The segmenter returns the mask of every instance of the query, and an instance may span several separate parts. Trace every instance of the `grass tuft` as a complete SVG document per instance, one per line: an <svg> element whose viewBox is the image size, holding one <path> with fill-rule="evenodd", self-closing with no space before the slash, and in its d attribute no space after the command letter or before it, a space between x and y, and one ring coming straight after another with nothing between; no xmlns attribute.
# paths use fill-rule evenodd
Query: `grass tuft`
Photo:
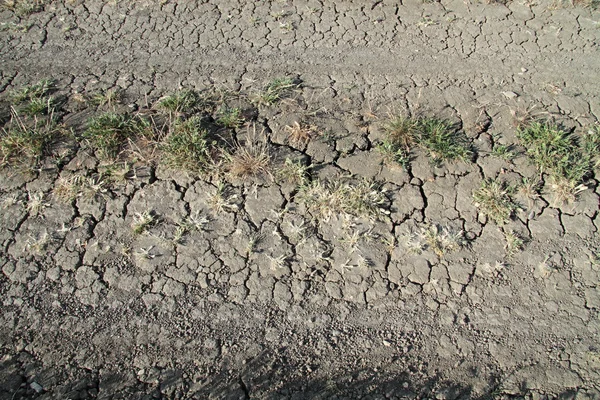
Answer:
<svg viewBox="0 0 600 400"><path fill-rule="evenodd" d="M366 181L361 181L356 184L338 182L328 183L320 181L316 181L300 187L297 197L299 201L305 204L311 214L316 218L320 218L328 222L332 217L343 216L349 216L375 218L389 214L389 210L387 209L388 199L385 192L379 184Z"/></svg>
<svg viewBox="0 0 600 400"><path fill-rule="evenodd" d="M407 152L416 144L419 130L420 124L418 119L401 116L397 116L388 121L384 127L384 131L386 135L387 140Z"/></svg>
<svg viewBox="0 0 600 400"><path fill-rule="evenodd" d="M574 201L578 193L586 188L583 183L592 173L598 162L598 152L600 148L600 132L598 128L590 130L583 138L583 142L567 131L559 127L546 122L532 122L526 126L518 128L517 135L527 154L541 173L548 175L551 186L556 197L556 205Z"/></svg>
<svg viewBox="0 0 600 400"><path fill-rule="evenodd" d="M52 193L54 197L64 202L69 203L80 197L88 199L92 199L99 193L105 192L105 182L99 178L95 177L87 177L80 175L74 175L69 177L60 177L56 182Z"/></svg>
<svg viewBox="0 0 600 400"><path fill-rule="evenodd" d="M300 161L293 161L287 157L283 166L277 170L276 175L282 181L300 186L307 184L308 180L309 174L311 167L310 165L306 165Z"/></svg>
<svg viewBox="0 0 600 400"><path fill-rule="evenodd" d="M111 89L106 91L97 93L91 98L91 103L99 107L101 107L105 105L109 107L113 107L117 104L121 102L123 97L123 92L119 89Z"/></svg>
<svg viewBox="0 0 600 400"><path fill-rule="evenodd" d="M158 100L156 106L161 109L175 115L184 114L184 115L193 113L198 109L201 103L201 99L198 93L192 90L186 90L182 90L170 95L165 96Z"/></svg>
<svg viewBox="0 0 600 400"><path fill-rule="evenodd" d="M141 213L135 213L131 225L132 230L134 234L139 235L145 232L149 227L153 226L157 222L157 218L153 211L145 211Z"/></svg>
<svg viewBox="0 0 600 400"><path fill-rule="evenodd" d="M226 212L235 212L238 210L238 206L236 202L238 198L237 194L232 193L231 187L222 182L218 182L216 189L213 193L209 195L208 200L208 204L211 210L216 214L222 214Z"/></svg>
<svg viewBox="0 0 600 400"><path fill-rule="evenodd" d="M235 129L239 128L243 124L245 120L242 114L242 110L236 107L232 108L232 107L223 106L218 110L216 122L221 126L231 129Z"/></svg>
<svg viewBox="0 0 600 400"><path fill-rule="evenodd" d="M443 120L432 118L416 118L397 116L388 121L384 127L384 141L379 145L379 149L388 160L398 163L405 167L409 164L411 151L415 146L420 148L426 152L434 164L438 165L445 161L459 160L468 162L472 156L472 152L467 142L466 137L451 124Z"/></svg>
<svg viewBox="0 0 600 400"><path fill-rule="evenodd" d="M302 147L306 146L311 139L316 133L316 126L312 125L302 125L296 121L290 126L286 124L285 129L288 134L288 140L290 144L296 147Z"/></svg>
<svg viewBox="0 0 600 400"><path fill-rule="evenodd" d="M0 132L0 166L22 164L26 164L32 162L37 163L42 156L46 153L50 145L58 135L60 131L54 124L51 118L41 120L34 118L33 124L26 124L16 113L13 108L13 114L10 122Z"/></svg>
<svg viewBox="0 0 600 400"><path fill-rule="evenodd" d="M55 84L53 80L48 79L44 79L33 85L25 86L20 89L16 91L12 92L12 100L18 104L22 104L34 99L45 97L48 94L55 89Z"/></svg>
<svg viewBox="0 0 600 400"><path fill-rule="evenodd" d="M473 154L467 145L466 140L452 125L445 121L432 118L428 118L420 120L418 142L420 146L426 150L435 164L438 164L443 161L450 161L455 160L468 161Z"/></svg>
<svg viewBox="0 0 600 400"><path fill-rule="evenodd" d="M412 251L419 254L426 250L433 251L438 257L442 257L447 254L458 250L465 246L466 242L463 231L455 232L448 227L443 227L436 224L432 224L422 228L418 234L410 234L407 245Z"/></svg>
<svg viewBox="0 0 600 400"><path fill-rule="evenodd" d="M489 179L482 182L481 187L473 193L473 198L477 207L486 215L499 225L503 225L510 220L514 213L519 207L517 203L512 199L516 189L510 186L505 183L498 180L493 180Z"/></svg>
<svg viewBox="0 0 600 400"><path fill-rule="evenodd" d="M254 104L260 107L263 106L270 106L277 103L291 94L293 90L299 88L299 83L294 78L287 77L283 78L277 78L268 83L262 90L254 94L251 99Z"/></svg>
<svg viewBox="0 0 600 400"><path fill-rule="evenodd" d="M125 114L107 113L91 119L86 130L83 134L83 137L96 152L99 159L115 159L121 151L123 146L127 140L145 131L148 127L148 122L142 118Z"/></svg>
<svg viewBox="0 0 600 400"><path fill-rule="evenodd" d="M202 171L209 159L209 145L207 141L208 132L201 127L201 121L199 117L193 117L184 121L179 120L174 123L172 131L164 139L162 145L162 149L164 157L164 163L171 168L182 169L195 172Z"/></svg>
<svg viewBox="0 0 600 400"><path fill-rule="evenodd" d="M51 114L55 106L55 102L53 97L36 97L31 99L23 106L21 110L27 115L32 116L43 115L47 115Z"/></svg>
<svg viewBox="0 0 600 400"><path fill-rule="evenodd" d="M525 241L522 237L511 230L504 231L505 241L506 239L505 249L508 255L511 256L524 249Z"/></svg>
<svg viewBox="0 0 600 400"><path fill-rule="evenodd" d="M496 157L510 162L516 157L517 153L515 152L514 145L510 144L506 145L502 144L495 144L491 153L491 154Z"/></svg>
<svg viewBox="0 0 600 400"><path fill-rule="evenodd" d="M252 133L249 129L244 142L236 141L231 150L227 150L223 152L225 163L225 167L229 175L235 178L245 178L262 176L263 177L267 176L272 177L271 170L271 149L263 130L258 138L256 131L256 127L254 127Z"/></svg>

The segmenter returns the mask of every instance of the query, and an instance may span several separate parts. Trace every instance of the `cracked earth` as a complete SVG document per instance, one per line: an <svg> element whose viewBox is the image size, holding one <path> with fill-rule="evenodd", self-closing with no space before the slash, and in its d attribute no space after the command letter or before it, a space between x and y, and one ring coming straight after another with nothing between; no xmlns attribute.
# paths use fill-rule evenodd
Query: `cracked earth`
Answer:
<svg viewBox="0 0 600 400"><path fill-rule="evenodd" d="M377 192L384 196L375 218L349 215L323 215L301 200L296 186L271 177L224 180L172 170L159 163L136 160L123 181L104 186L92 195L65 202L52 196L59 182L75 175L96 176L103 166L89 150L77 148L58 163L47 160L39 169L25 173L7 168L0 171L0 289L2 304L0 328L0 399L152 399L286 399L325 398L412 399L521 398L599 399L600 395L599 197L598 175L589 177L574 203L556 203L547 182L539 197L519 199L520 208L506 224L499 226L480 212L472 196L484 179L500 179L512 185L541 175L522 151L507 161L492 154L497 145L517 144L514 115L528 111L554 119L574 130L585 130L600 119L600 12L563 3L514 1L504 5L462 1L293 1L111 2L53 1L28 16L0 10L0 118L7 123L11 91L49 77L67 101L61 116L64 125L79 131L97 111L76 102L79 95L119 89L124 95L118 111L148 110L160 97L184 88L200 91L218 88L251 95L274 77L295 76L302 85L277 105L255 108L251 120L269 146L274 166L291 159L307 165L313 182L378 182ZM388 164L379 150L385 119L397 114L426 115L450 120L466 135L474 149L473 161L434 164L419 150L406 168ZM314 126L321 134L307 142L291 143L287 132L296 122ZM447 239L460 234L467 244L456 249L421 244L428 232ZM131 231L137 217L151 211L154 221L140 234ZM524 239L522 251L507 250L505 233L514 232ZM180 223L190 219L202 226L176 239Z"/></svg>

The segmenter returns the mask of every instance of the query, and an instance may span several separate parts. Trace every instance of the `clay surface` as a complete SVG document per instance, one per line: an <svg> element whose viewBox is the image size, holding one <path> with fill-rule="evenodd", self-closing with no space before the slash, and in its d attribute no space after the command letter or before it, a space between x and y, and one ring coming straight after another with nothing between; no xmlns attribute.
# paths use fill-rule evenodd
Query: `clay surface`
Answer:
<svg viewBox="0 0 600 400"><path fill-rule="evenodd" d="M385 198L378 218L321 216L298 198L297 188L274 177L244 180L224 179L228 205L220 213L211 208L211 197L220 189L216 180L138 161L124 182L111 184L93 196L63 203L51 195L60 177L93 173L100 168L92 156L81 148L62 162L26 174L10 169L0 170L0 399L408 399L528 398L600 399L600 291L600 230L598 175L591 177L574 203L556 205L547 186L535 201L521 200L519 211L502 227L480 214L472 194L487 178L517 182L539 174L522 151L509 161L492 155L497 144L516 144L514 114L526 110L551 116L574 129L586 129L600 119L600 13L594 9L541 0L486 4L468 0L418 1L230 1L52 1L33 14L21 16L9 10L0 10L0 118L8 120L11 91L45 78L55 79L59 93L69 99L61 117L66 125L80 131L93 111L78 108L73 96L121 88L123 111L148 110L160 97L182 88L198 90L221 88L251 96L273 78L290 75L302 83L284 102L254 109L253 125L266 135L276 166L290 158L311 166L310 178L326 181L377 182ZM437 116L457 124L475 148L473 162L447 162L434 166L419 149L407 169L388 164L377 149L385 119L400 114ZM456 251L413 250L419 235L434 226L442 233L462 233L467 244ZM296 122L315 125L320 133L305 143L289 143L286 127ZM178 240L173 239L182 221L204 215L207 221ZM157 220L141 234L131 232L135 217L150 210ZM509 230L526 239L522 251L508 254L504 237ZM35 212L28 205L36 194L43 200Z"/></svg>

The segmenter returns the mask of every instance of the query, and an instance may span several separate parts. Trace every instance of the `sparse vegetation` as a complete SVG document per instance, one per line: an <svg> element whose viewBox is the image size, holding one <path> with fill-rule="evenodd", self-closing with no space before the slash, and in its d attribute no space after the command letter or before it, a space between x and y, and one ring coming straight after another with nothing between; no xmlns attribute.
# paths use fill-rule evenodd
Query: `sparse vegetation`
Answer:
<svg viewBox="0 0 600 400"><path fill-rule="evenodd" d="M45 200L45 196L43 192L38 192L32 193L28 192L28 199L26 207L27 211L31 217L35 217L40 215L43 210L49 206L49 203Z"/></svg>
<svg viewBox="0 0 600 400"><path fill-rule="evenodd" d="M0 10L5 9L13 11L17 15L22 17L41 11L48 0L4 0L0 5Z"/></svg>
<svg viewBox="0 0 600 400"><path fill-rule="evenodd" d="M298 223L291 221L287 221L287 226L290 232L290 238L295 241L301 241L310 236L314 235L314 227L302 218L300 222Z"/></svg>
<svg viewBox="0 0 600 400"><path fill-rule="evenodd" d="M600 0L556 0L548 7L551 9L557 9L569 7L576 7L589 8L593 10L597 10L600 6Z"/></svg>
<svg viewBox="0 0 600 400"><path fill-rule="evenodd" d="M254 134L248 133L244 141L242 142L237 141L234 145L232 149L223 153L225 161L225 169L230 176L235 178L262 177L271 177L271 155L270 146L262 133L259 139L254 128Z"/></svg>
<svg viewBox="0 0 600 400"><path fill-rule="evenodd" d="M37 97L29 100L21 109L24 113L30 116L45 115L51 114L55 106L54 98L50 97Z"/></svg>
<svg viewBox="0 0 600 400"><path fill-rule="evenodd" d="M221 214L225 212L233 212L237 211L238 207L236 203L237 195L231 193L231 189L224 182L218 182L216 189L208 198L208 204L212 211L216 214Z"/></svg>
<svg viewBox="0 0 600 400"><path fill-rule="evenodd" d="M539 120L543 114L542 112L536 110L536 105L525 108L520 107L513 109L511 108L510 112L512 116L513 120L513 125L517 128L522 128L527 126Z"/></svg>
<svg viewBox="0 0 600 400"><path fill-rule="evenodd" d="M586 185L577 183L576 181L561 176L551 175L548 182L552 192L554 195L554 200L552 203L553 206L559 206L562 204L575 202L579 193L589 188Z"/></svg>
<svg viewBox="0 0 600 400"><path fill-rule="evenodd" d="M83 133L83 137L96 152L96 155L101 159L115 159L121 151L123 146L127 140L133 138L148 128L148 122L139 117L126 114L107 113L91 119L85 132Z"/></svg>
<svg viewBox="0 0 600 400"><path fill-rule="evenodd" d="M45 155L49 147L59 134L60 130L56 127L50 118L42 119L34 118L33 122L29 121L25 121L17 115L13 108L11 121L0 132L0 166L32 163L31 162L37 163L41 157Z"/></svg>
<svg viewBox="0 0 600 400"><path fill-rule="evenodd" d="M293 161L287 157L283 166L277 170L276 174L277 178L278 178L285 182L294 184L300 186L307 184L309 173L311 167L310 165L306 165L299 161Z"/></svg>
<svg viewBox="0 0 600 400"><path fill-rule="evenodd" d="M25 86L18 90L12 92L12 100L17 104L22 104L33 99L39 98L43 98L56 88L53 80L48 79L44 79L33 85Z"/></svg>
<svg viewBox="0 0 600 400"><path fill-rule="evenodd" d="M505 245L505 249L508 255L511 256L523 249L525 242L522 237L511 230L505 230L504 233L506 243Z"/></svg>
<svg viewBox="0 0 600 400"><path fill-rule="evenodd" d="M252 234L251 234L245 249L245 256L248 257L248 256L256 251L257 247L260 242L264 240L264 238L262 234L258 233L254 233Z"/></svg>
<svg viewBox="0 0 600 400"><path fill-rule="evenodd" d="M599 144L598 135L593 133L584 137L584 144L568 131L547 122L533 122L524 127L518 129L517 135L526 150L527 154L542 174L546 174L549 178L555 196L557 205L575 200L577 193L585 189L584 182L591 174L597 155Z"/></svg>
<svg viewBox="0 0 600 400"><path fill-rule="evenodd" d="M269 255L268 257L270 261L271 265L271 269L276 270L284 268L288 266L289 262L289 257L285 255L281 255L277 257L274 257Z"/></svg>
<svg viewBox="0 0 600 400"><path fill-rule="evenodd" d="M91 102L97 106L101 107L105 105L109 107L113 107L117 104L120 103L123 95L122 91L118 89L112 89L97 93L91 98Z"/></svg>
<svg viewBox="0 0 600 400"><path fill-rule="evenodd" d="M473 193L474 203L482 212L496 223L503 226L513 215L515 211L519 208L517 203L513 199L515 188L501 181L488 179L483 181L480 188Z"/></svg>
<svg viewBox="0 0 600 400"><path fill-rule="evenodd" d="M99 169L100 178L108 183L117 184L122 184L126 182L129 178L135 176L135 171L132 167L131 163L127 161L121 163L109 164L102 166Z"/></svg>
<svg viewBox="0 0 600 400"><path fill-rule="evenodd" d="M293 78L285 77L287 78L277 78L267 84L263 89L252 96L253 103L260 107L273 105L290 95L294 89L299 88L299 83Z"/></svg>
<svg viewBox="0 0 600 400"><path fill-rule="evenodd" d="M304 203L315 219L316 217L327 221L333 217L344 216L350 216L376 218L380 216L389 214L387 207L388 200L384 190L377 183L373 183L366 181L361 181L356 184L344 183L339 181L333 182L323 182L318 180L301 187L297 197L300 202Z"/></svg>
<svg viewBox="0 0 600 400"><path fill-rule="evenodd" d="M165 96L158 100L156 107L169 113L175 116L191 114L197 110L201 103L201 99L198 93L192 90L182 90L173 94Z"/></svg>
<svg viewBox="0 0 600 400"><path fill-rule="evenodd" d="M146 248L140 247L134 254L135 259L139 261L146 260L150 260L155 259L157 255L152 253L152 249L153 250L155 246L153 245Z"/></svg>
<svg viewBox="0 0 600 400"><path fill-rule="evenodd" d="M448 161L455 160L468 161L473 154L466 142L466 138L462 135L460 135L458 130L446 121L433 118L426 118L419 121L419 132L418 141L419 145L427 151L433 162L438 164L442 161Z"/></svg>
<svg viewBox="0 0 600 400"><path fill-rule="evenodd" d="M232 129L236 129L240 127L244 123L244 119L242 115L242 110L236 107L232 108L231 107L223 106L218 110L217 114L217 118L216 122L220 125L226 128Z"/></svg>
<svg viewBox="0 0 600 400"><path fill-rule="evenodd" d="M180 225L186 229L186 231L202 231L205 227L211 220L206 216L201 213L196 212L185 219Z"/></svg>
<svg viewBox="0 0 600 400"><path fill-rule="evenodd" d="M432 224L428 226L423 227L419 233L410 235L407 240L407 245L410 250L418 254L426 250L433 251L437 256L442 257L446 254L456 251L465 246L466 242L463 231L455 232L449 227L443 227L436 224Z"/></svg>
<svg viewBox="0 0 600 400"><path fill-rule="evenodd" d="M302 147L306 146L311 139L316 133L316 126L312 125L307 125L301 124L296 121L290 126L285 126L285 129L288 134L288 140L290 144L296 147Z"/></svg>
<svg viewBox="0 0 600 400"><path fill-rule="evenodd" d="M26 242L26 248L31 252L36 255L43 255L52 241L51 237L45 229L44 232L36 236L30 235Z"/></svg>
<svg viewBox="0 0 600 400"><path fill-rule="evenodd" d="M19 110L24 114L29 116L48 115L52 113L56 105L55 99L48 95L56 89L54 81L47 79L32 85L22 87L21 89L13 91L11 94L12 100Z"/></svg>
<svg viewBox="0 0 600 400"><path fill-rule="evenodd" d="M133 216L133 220L131 224L131 227L134 234L139 235L145 232L149 227L153 226L156 222L156 216L151 210L147 210L141 213L135 213Z"/></svg>
<svg viewBox="0 0 600 400"><path fill-rule="evenodd" d="M105 190L104 186L105 182L96 177L87 177L80 175L75 175L68 177L61 177L57 180L52 193L55 198L65 202L70 202L79 197L90 199L94 197Z"/></svg>
<svg viewBox="0 0 600 400"><path fill-rule="evenodd" d="M384 127L385 138L378 148L388 160L396 162L405 167L409 164L411 148L418 146L427 153L434 164L438 165L442 162L456 160L467 161L471 158L472 153L466 139L454 126L443 120L432 118L414 118L399 116L391 119Z"/></svg>
<svg viewBox="0 0 600 400"><path fill-rule="evenodd" d="M206 165L210 156L210 147L207 139L208 131L202 128L200 117L193 117L184 121L179 120L175 122L171 131L164 139L161 145L163 153L163 162L170 167L178 169L182 169L195 172L201 171Z"/></svg>
<svg viewBox="0 0 600 400"><path fill-rule="evenodd" d="M530 178L524 177L521 183L518 188L518 192L526 198L527 198L530 203L536 200L540 197L540 193L542 186L542 182L536 179L532 179Z"/></svg>
<svg viewBox="0 0 600 400"><path fill-rule="evenodd" d="M393 118L383 127L388 141L408 153L415 144L416 144L419 130L419 120L413 118L398 116Z"/></svg>
<svg viewBox="0 0 600 400"><path fill-rule="evenodd" d="M584 144L584 154L589 158L591 169L597 170L600 166L600 125L596 124L588 129L584 136L583 142Z"/></svg>
<svg viewBox="0 0 600 400"><path fill-rule="evenodd" d="M188 232L199 231L204 230L205 226L210 221L208 217L203 215L200 213L196 213L189 216L178 224L175 230L173 237L173 243L181 243L184 237Z"/></svg>
<svg viewBox="0 0 600 400"><path fill-rule="evenodd" d="M516 154L515 150L513 145L509 145L497 144L493 147L493 149L491 153L492 155L510 162L512 160L515 158Z"/></svg>
<svg viewBox="0 0 600 400"><path fill-rule="evenodd" d="M542 279L547 278L551 275L555 273L559 270L558 266L550 261L550 257L546 257L545 259L538 264L536 269L534 272L535 276Z"/></svg>

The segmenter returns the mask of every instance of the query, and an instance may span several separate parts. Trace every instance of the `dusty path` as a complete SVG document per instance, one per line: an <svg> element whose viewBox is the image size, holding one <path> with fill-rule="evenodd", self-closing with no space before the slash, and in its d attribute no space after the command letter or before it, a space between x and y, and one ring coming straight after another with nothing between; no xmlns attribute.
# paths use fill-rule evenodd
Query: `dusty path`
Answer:
<svg viewBox="0 0 600 400"><path fill-rule="evenodd" d="M268 182L232 182L226 212L210 214L210 199L217 185L161 168L139 167L131 179L96 196L64 204L50 195L60 176L99 168L81 152L62 167L23 175L1 170L0 250L2 314L0 322L0 398L118 398L129 399L164 398L524 398L600 399L599 294L599 192L596 174L574 204L557 205L545 189L535 201L522 200L522 210L503 228L479 215L471 195L484 178L501 178L514 183L538 174L522 153L510 162L491 155L493 145L516 143L513 116L528 110L555 118L567 126L585 130L600 118L600 12L543 2L510 2L509 7L457 1L437 3L378 1L213 2L121 2L117 5L96 1L52 2L39 12L20 18L11 11L0 12L0 86L5 116L10 91L43 78L54 78L62 94L73 96L117 88L124 89L124 108L137 110L182 87L200 90L215 86L252 93L276 76L295 76L303 82L292 101L260 110L257 121L269 131L269 142L281 152L309 160L315 178L336 180L348 173L385 183L388 214L377 220L314 219L289 186ZM435 169L421 153L406 172L383 163L376 146L381 137L381 124L390 114L417 113L458 121L478 152L474 163L451 163ZM428 248L420 255L410 251L410 235L433 224L464 232L470 245L442 256ZM285 126L299 120L313 123L332 136L292 150L285 138ZM209 213L209 224L178 242L172 239L179 222L199 213ZM132 219L146 210L160 216L160 222L141 235L131 234ZM511 230L526 239L523 250L510 255L505 248L505 234ZM64 121L74 124L90 115L70 108ZM42 206L33 210L31 199L41 192Z"/></svg>

